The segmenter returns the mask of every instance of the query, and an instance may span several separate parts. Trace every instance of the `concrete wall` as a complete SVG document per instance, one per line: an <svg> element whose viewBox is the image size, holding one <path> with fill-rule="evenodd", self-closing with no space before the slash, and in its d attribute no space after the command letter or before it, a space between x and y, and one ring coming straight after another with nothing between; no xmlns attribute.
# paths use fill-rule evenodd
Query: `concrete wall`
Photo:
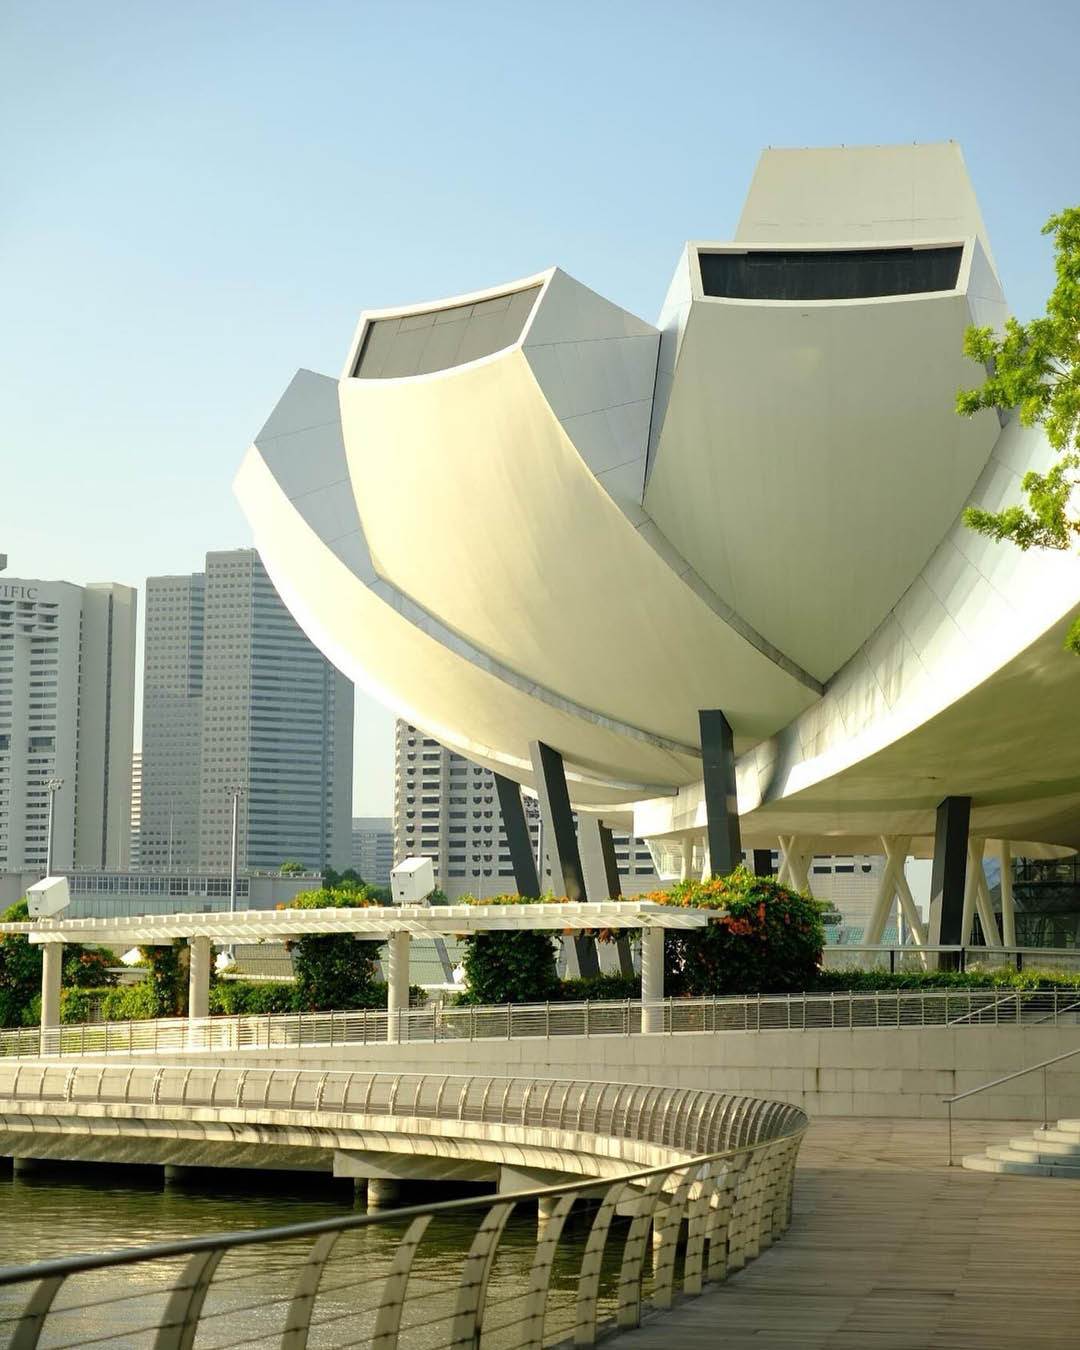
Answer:
<svg viewBox="0 0 1080 1350"><path fill-rule="evenodd" d="M1080 1046L1076 1026L989 1027L737 1032L696 1035L534 1039L508 1041L448 1042L285 1052L244 1052L244 1061L293 1067L440 1073L476 1073L639 1082L694 1087L781 1099L803 1107L810 1115L944 1118L943 1098ZM1042 1073L1035 1073L955 1106L956 1118L1017 1120L1043 1118ZM1080 1116L1080 1055L1048 1073L1050 1117ZM170 1057L178 1062L195 1058L181 1054Z"/></svg>

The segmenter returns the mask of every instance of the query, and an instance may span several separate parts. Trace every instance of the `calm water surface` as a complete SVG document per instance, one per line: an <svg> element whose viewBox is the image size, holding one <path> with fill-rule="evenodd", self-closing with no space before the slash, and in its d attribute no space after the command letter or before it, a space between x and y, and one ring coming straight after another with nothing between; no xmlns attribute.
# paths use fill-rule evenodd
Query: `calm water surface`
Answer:
<svg viewBox="0 0 1080 1350"><path fill-rule="evenodd" d="M69 1165L26 1177L0 1171L0 1265L14 1265L53 1257L339 1217L355 1213L352 1187L313 1175L264 1173L250 1178L234 1172L203 1173L195 1183L163 1185L161 1169L122 1169ZM43 1350L93 1343L121 1347L150 1346L172 1285L184 1263L176 1260L73 1277L61 1288L41 1341ZM280 1340L295 1279L312 1243L306 1241L241 1248L223 1258L208 1296L196 1346L216 1350L235 1345L270 1345ZM309 1344L312 1349L364 1344L372 1332L384 1282L405 1223L390 1221L344 1234L337 1243L321 1281ZM402 1325L412 1329L401 1340L412 1350L422 1350L444 1343L457 1294L459 1269L483 1210L431 1222L416 1255ZM521 1205L510 1219L491 1278L484 1342L510 1349L519 1343L522 1302L536 1245L535 1206ZM554 1269L547 1332L572 1327L577 1278L588 1215L567 1226ZM6 1342L13 1316L21 1312L27 1290L0 1288L0 1344ZM418 1204L454 1197L449 1188L406 1187L401 1203ZM604 1268L603 1303L611 1308L622 1229Z"/></svg>

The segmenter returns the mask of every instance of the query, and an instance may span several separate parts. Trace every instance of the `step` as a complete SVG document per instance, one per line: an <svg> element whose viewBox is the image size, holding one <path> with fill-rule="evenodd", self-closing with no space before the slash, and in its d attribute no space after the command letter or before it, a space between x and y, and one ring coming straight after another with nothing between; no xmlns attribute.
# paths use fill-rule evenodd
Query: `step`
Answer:
<svg viewBox="0 0 1080 1350"><path fill-rule="evenodd" d="M1057 1168L1064 1174L1074 1174L1080 1178L1080 1158L1048 1154L1037 1145L1031 1142L1020 1141L1018 1145L990 1145L985 1152L989 1158L1004 1161L1011 1161L1052 1166Z"/></svg>
<svg viewBox="0 0 1080 1350"><path fill-rule="evenodd" d="M1074 1139L1068 1136L1062 1137L1058 1131L1037 1129L1029 1137L1010 1140L1010 1144L1018 1148L1027 1149L1035 1145L1040 1152L1052 1154L1063 1158L1072 1157L1080 1158L1080 1138Z"/></svg>
<svg viewBox="0 0 1080 1350"><path fill-rule="evenodd" d="M1059 1119L1056 1123L1056 1129L1057 1131L1080 1140L1080 1119Z"/></svg>
<svg viewBox="0 0 1080 1350"><path fill-rule="evenodd" d="M962 1165L965 1169L992 1173L1063 1178L1080 1179L1080 1169L1072 1168L1065 1168L1055 1164L1036 1163L989 1157L985 1154L966 1155L962 1159Z"/></svg>

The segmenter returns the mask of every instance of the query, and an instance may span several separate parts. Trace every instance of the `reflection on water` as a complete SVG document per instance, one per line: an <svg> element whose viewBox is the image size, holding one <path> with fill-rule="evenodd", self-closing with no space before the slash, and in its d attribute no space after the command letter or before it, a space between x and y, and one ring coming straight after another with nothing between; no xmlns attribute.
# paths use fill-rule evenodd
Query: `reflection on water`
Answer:
<svg viewBox="0 0 1080 1350"><path fill-rule="evenodd" d="M208 1172L192 1183L163 1186L161 1169L123 1169L70 1165L23 1177L0 1173L0 1264L13 1265L52 1257L345 1216L354 1212L352 1185L308 1174ZM46 1350L96 1341L123 1347L149 1346L185 1258L72 1276L59 1292L40 1344ZM296 1280L312 1246L310 1239L237 1248L222 1258L206 1301L196 1346L210 1350L241 1344L257 1346L281 1341ZM386 1277L407 1221L392 1219L341 1234L325 1266L312 1319L311 1350L367 1343L374 1330ZM426 1350L446 1343L458 1303L461 1267L485 1210L481 1208L432 1220L414 1259L402 1316L403 1347ZM519 1205L510 1217L491 1273L485 1319L485 1348L512 1350L520 1344L526 1294L537 1241L535 1203ZM572 1331L580 1263L592 1213L584 1208L567 1224L552 1271L546 1328L548 1340ZM625 1225L618 1222L609 1245L601 1286L603 1310L611 1312ZM29 1291L0 1288L0 1344L6 1340ZM454 1197L450 1188L416 1185L404 1188L402 1204L420 1204Z"/></svg>

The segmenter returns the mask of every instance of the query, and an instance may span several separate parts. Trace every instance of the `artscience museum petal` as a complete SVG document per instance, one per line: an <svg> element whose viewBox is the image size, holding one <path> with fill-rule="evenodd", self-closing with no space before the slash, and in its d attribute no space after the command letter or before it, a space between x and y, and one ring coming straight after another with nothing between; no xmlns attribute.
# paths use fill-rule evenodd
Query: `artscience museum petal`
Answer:
<svg viewBox="0 0 1080 1350"><path fill-rule="evenodd" d="M340 378L300 370L244 458L236 489L273 582L305 631L344 672L400 715L501 777L536 788L537 743L559 752L572 804L626 822L657 844L686 842L706 829L710 794L702 710L720 710L731 732L742 843L764 847L795 837L849 852L886 835L930 845L945 799L969 802L971 835L1056 848L1080 845L1080 661L1063 650L1063 632L1080 607L1080 563L1075 555L1020 551L967 530L962 510L1020 502L1022 477L1052 458L1042 431L986 410L967 420L954 414L955 391L982 378L962 350L968 324L1000 326L1008 313L990 246L957 145L764 151L733 238L685 245L655 326L555 268L486 291L408 308L364 312Z"/></svg>

